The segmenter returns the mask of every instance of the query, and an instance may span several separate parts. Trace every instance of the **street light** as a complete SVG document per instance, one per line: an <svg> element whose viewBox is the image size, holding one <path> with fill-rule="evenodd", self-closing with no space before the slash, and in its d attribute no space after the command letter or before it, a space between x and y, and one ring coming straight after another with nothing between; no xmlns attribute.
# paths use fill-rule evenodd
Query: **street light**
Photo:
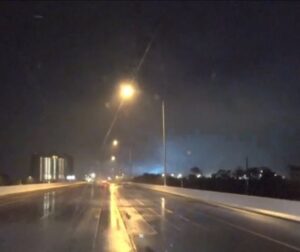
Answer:
<svg viewBox="0 0 300 252"><path fill-rule="evenodd" d="M114 139L116 140L113 140L112 144L114 147L118 146L119 143L118 140Z"/></svg>
<svg viewBox="0 0 300 252"><path fill-rule="evenodd" d="M162 117L162 134L163 150L163 171L165 175L167 173L166 164L166 132L165 115L165 103L163 99L162 102L162 108L161 106L162 112L161 111ZM168 178L164 177L164 180L163 183L165 187L167 184L167 179Z"/></svg>
<svg viewBox="0 0 300 252"><path fill-rule="evenodd" d="M115 161L116 159L116 157L115 156L111 156L111 161Z"/></svg>
<svg viewBox="0 0 300 252"><path fill-rule="evenodd" d="M134 87L131 83L125 83L127 82L120 84L120 89L119 93L122 100L127 100L131 99L134 95L136 91Z"/></svg>

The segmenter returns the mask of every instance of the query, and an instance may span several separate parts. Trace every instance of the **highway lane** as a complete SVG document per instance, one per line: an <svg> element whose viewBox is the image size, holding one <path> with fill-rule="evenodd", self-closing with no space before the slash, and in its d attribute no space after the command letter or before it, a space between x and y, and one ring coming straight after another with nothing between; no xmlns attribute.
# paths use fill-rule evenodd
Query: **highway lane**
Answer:
<svg viewBox="0 0 300 252"><path fill-rule="evenodd" d="M220 207L172 195L139 188L129 185L119 185L111 184L110 189L102 188L98 185L85 185L68 188L29 193L0 198L0 251L31 251L35 252L48 251L85 251L114 251L118 252L135 251L206 251L300 251L300 224L263 215Z"/></svg>
<svg viewBox="0 0 300 252"><path fill-rule="evenodd" d="M111 251L120 249L113 243L116 241L124 247L124 251L130 251L131 247L126 237L127 233L122 229L113 227L111 223L121 222L115 214L116 209L111 204L112 198L108 189L102 189L97 185L85 185L76 187L21 194L19 195L0 198L0 252L16 252L20 251L41 252L47 251L51 252L70 251Z"/></svg>
<svg viewBox="0 0 300 252"><path fill-rule="evenodd" d="M300 224L272 217L244 211L238 211L226 208L214 206L197 201L188 199L181 197L139 188L129 185L119 186L119 207L127 227L127 230L138 251L245 251L300 251Z"/></svg>

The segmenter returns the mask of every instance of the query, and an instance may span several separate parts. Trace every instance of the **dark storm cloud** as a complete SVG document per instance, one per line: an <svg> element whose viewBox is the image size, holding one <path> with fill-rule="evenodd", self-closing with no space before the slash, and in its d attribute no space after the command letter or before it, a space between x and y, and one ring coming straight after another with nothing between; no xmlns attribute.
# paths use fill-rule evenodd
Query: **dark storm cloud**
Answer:
<svg viewBox="0 0 300 252"><path fill-rule="evenodd" d="M112 135L121 138L124 146L133 148L135 167L158 167L161 161L160 153L161 149L160 97L164 97L167 103L168 161L170 168L178 171L196 164L208 172L221 167L232 168L243 163L244 156L248 155L253 164L265 164L283 170L287 162L300 162L298 156L300 132L299 109L299 54L299 3L240 3L236 2L212 3L93 3L80 2L72 4L51 2L26 4L14 2L2 4L0 22L2 33L0 40L1 59L1 101L0 112L1 124L0 165L2 170L13 175L25 175L29 165L29 155L37 151L54 151L70 153L75 157L77 169L81 174L100 165L100 145L117 105L111 98L117 82L131 74L148 42L157 29L157 35L150 52L138 76L138 82L141 92L138 99L125 106ZM185 155L188 149L193 155ZM110 108L104 106L108 101Z"/></svg>

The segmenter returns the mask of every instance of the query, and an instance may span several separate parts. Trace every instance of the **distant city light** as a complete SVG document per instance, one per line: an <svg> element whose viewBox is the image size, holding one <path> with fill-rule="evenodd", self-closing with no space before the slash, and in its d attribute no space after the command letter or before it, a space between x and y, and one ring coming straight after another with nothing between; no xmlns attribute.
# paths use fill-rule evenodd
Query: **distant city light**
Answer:
<svg viewBox="0 0 300 252"><path fill-rule="evenodd" d="M248 180L248 177L245 173L242 178L245 180Z"/></svg>
<svg viewBox="0 0 300 252"><path fill-rule="evenodd" d="M180 172L177 176L177 178L182 178L182 174Z"/></svg>
<svg viewBox="0 0 300 252"><path fill-rule="evenodd" d="M115 161L116 159L116 157L115 156L111 156L111 161Z"/></svg>
<svg viewBox="0 0 300 252"><path fill-rule="evenodd" d="M96 177L96 174L94 173L90 173L90 177L93 179L97 178Z"/></svg>
<svg viewBox="0 0 300 252"><path fill-rule="evenodd" d="M203 176L201 174L197 174L196 176L197 178L201 178Z"/></svg>
<svg viewBox="0 0 300 252"><path fill-rule="evenodd" d="M86 175L85 174L85 178L86 182L91 182L92 180L92 178L90 176Z"/></svg>
<svg viewBox="0 0 300 252"><path fill-rule="evenodd" d="M111 177L107 177L107 180L110 181L111 181Z"/></svg>
<svg viewBox="0 0 300 252"><path fill-rule="evenodd" d="M76 179L75 175L67 175L66 178L66 180L70 181L74 181Z"/></svg>

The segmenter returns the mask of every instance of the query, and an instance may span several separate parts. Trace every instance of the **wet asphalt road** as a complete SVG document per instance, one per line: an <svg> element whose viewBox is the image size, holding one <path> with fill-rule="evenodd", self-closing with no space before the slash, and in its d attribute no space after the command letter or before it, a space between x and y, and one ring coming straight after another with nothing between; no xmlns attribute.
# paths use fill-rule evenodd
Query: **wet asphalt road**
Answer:
<svg viewBox="0 0 300 252"><path fill-rule="evenodd" d="M69 188L22 194L20 195L0 198L0 252L8 252L28 251L33 252L52 251L93 251L100 247L105 248L104 234L98 231L98 236L95 240L95 234L100 221L99 217L104 204L107 198L107 193L95 186L86 185ZM105 227L105 223L100 224Z"/></svg>
<svg viewBox="0 0 300 252"><path fill-rule="evenodd" d="M292 222L257 214L218 207L179 197L125 185L116 188L116 200L119 212L125 223L127 236L131 239L131 245L138 251L293 251L300 251L300 224ZM46 251L110 251L108 244L114 244L115 251L128 251L122 243L123 236L117 233L108 232L113 221L120 229L120 220L114 218L115 213L110 210L114 207L108 190L95 185L82 185L77 187L38 192L0 198L0 251L23 251L37 252Z"/></svg>
<svg viewBox="0 0 300 252"><path fill-rule="evenodd" d="M134 187L128 185L119 189L121 196L121 200L126 199L119 207L121 211L126 212L132 205L139 214L143 217L137 232L129 230L136 246L139 251L202 251L206 252L213 251L240 251L244 252L271 251L300 251L300 223L292 222L259 214L213 206L201 202L167 194ZM126 223L130 228L130 219Z"/></svg>

